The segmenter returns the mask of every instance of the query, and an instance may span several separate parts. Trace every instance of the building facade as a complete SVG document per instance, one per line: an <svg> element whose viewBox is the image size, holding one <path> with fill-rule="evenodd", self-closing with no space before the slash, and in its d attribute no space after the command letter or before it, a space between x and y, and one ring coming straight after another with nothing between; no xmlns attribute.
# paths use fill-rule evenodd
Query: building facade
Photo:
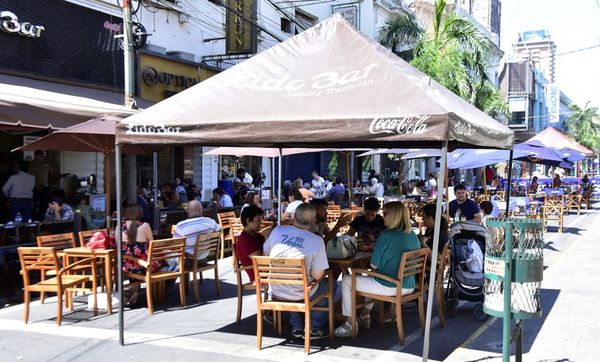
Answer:
<svg viewBox="0 0 600 362"><path fill-rule="evenodd" d="M528 60L535 62L539 67L550 83L556 82L556 46L550 35L549 30L536 30L534 31L526 31L521 34L517 43L513 45L513 57L512 61L517 62L522 62Z"/></svg>

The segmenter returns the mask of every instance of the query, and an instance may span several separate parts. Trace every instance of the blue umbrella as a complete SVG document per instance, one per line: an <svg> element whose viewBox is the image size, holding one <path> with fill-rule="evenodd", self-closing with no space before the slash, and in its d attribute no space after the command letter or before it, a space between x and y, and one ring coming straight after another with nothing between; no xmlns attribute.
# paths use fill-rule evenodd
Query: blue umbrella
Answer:
<svg viewBox="0 0 600 362"><path fill-rule="evenodd" d="M561 153L551 148L544 146L540 141L535 140L514 145L514 150L526 151L532 153L531 155L523 157L515 158L517 160L527 161L547 165L571 168L573 166L564 160Z"/></svg>
<svg viewBox="0 0 600 362"><path fill-rule="evenodd" d="M509 150L474 149L458 149L448 154L448 168L453 169L469 169L487 166L490 165L509 160ZM529 156L535 153L523 150L515 150L513 152L513 158L520 158Z"/></svg>

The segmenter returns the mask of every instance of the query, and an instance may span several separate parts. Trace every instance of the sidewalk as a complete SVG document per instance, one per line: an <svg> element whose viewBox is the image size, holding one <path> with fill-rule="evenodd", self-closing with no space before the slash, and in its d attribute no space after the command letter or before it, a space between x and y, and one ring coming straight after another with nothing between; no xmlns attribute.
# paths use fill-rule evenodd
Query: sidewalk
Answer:
<svg viewBox="0 0 600 362"><path fill-rule="evenodd" d="M523 361L598 361L600 335L600 309L596 306L600 297L600 214L595 210L583 227L585 231L571 242L566 239L568 248L561 247L558 252L553 251L549 258L545 258L544 280L542 284L542 318L524 321ZM447 361L461 361L502 360L502 319L490 320L490 328L483 327L445 360ZM550 241L546 240L546 250L561 241L559 234ZM512 355L514 361L514 343Z"/></svg>

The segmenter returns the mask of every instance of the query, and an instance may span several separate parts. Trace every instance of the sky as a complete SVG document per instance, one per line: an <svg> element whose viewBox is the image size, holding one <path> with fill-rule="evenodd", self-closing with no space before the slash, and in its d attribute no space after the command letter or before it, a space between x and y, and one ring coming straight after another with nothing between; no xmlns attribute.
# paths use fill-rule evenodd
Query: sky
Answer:
<svg viewBox="0 0 600 362"><path fill-rule="evenodd" d="M501 0L502 7L501 18L501 48L507 54L512 53L512 45L517 41L519 33L530 30L548 29L557 47L556 78L560 90L579 106L584 107L589 100L590 104L600 108L600 47L563 55L559 54L589 47L600 44L600 0Z"/></svg>

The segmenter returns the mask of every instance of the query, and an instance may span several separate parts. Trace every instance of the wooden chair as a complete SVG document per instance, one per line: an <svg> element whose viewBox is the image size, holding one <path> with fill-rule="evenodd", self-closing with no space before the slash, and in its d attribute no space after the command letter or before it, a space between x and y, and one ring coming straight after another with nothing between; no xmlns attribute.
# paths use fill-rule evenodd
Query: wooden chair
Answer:
<svg viewBox="0 0 600 362"><path fill-rule="evenodd" d="M236 216L234 211L226 211L224 212L219 212L217 215L218 222L221 227L221 239L220 254L219 259L222 259L224 257L225 245L225 241L228 240L232 246L234 239L234 235L232 229L232 224L238 219Z"/></svg>
<svg viewBox="0 0 600 362"><path fill-rule="evenodd" d="M558 195L545 195L542 207L542 213L545 227L547 228L548 221L558 221L559 225L559 232L563 232L564 214L564 204L562 196Z"/></svg>
<svg viewBox="0 0 600 362"><path fill-rule="evenodd" d="M338 220L341 216L341 207L338 205L329 205L327 208L327 223L331 229L332 228L336 225L336 224Z"/></svg>
<svg viewBox="0 0 600 362"><path fill-rule="evenodd" d="M424 293L424 283L425 267L429 251L428 247L412 251L406 252L402 255L397 278L393 278L370 270L358 269L353 270L352 277L352 335L355 339L357 335L357 330L356 326L357 320L357 309L361 308L373 302L370 301L359 303L357 301L359 297L363 297L380 302L379 309L379 324L383 325L383 302L389 302L395 305L396 321L400 344L404 345L405 341L405 337L402 318L402 304L412 301L417 300L420 320L422 329L424 330L425 324ZM392 296L384 296L356 290L356 276L360 274L380 278L396 285L396 295ZM409 276L414 276L415 280L415 287L413 292L406 295L402 295L402 279Z"/></svg>
<svg viewBox="0 0 600 362"><path fill-rule="evenodd" d="M102 231L106 233L106 235L110 235L107 229L97 229L95 230L80 231L78 235L80 244L81 247L85 247L87 243L88 240L97 232L102 232Z"/></svg>
<svg viewBox="0 0 600 362"><path fill-rule="evenodd" d="M218 297L220 295L220 284L218 270L218 262L219 248L221 232L216 230L216 232L206 233L202 233L197 236L193 254L185 253L186 261L184 270L186 277L186 281L189 273L192 273L192 284L196 300L199 304L200 300L197 278L197 274L208 270L214 270L215 278L215 286ZM206 258L199 259L197 258L203 254L207 254Z"/></svg>
<svg viewBox="0 0 600 362"><path fill-rule="evenodd" d="M125 277L141 281L146 283L146 295L149 313L153 315L154 309L152 296L153 284L162 283L167 280L180 278L180 300L182 305L186 306L185 287L185 274L184 269L185 257L185 238L173 238L171 239L154 240L149 242L149 245L147 261L142 260L129 255L123 255L123 258L131 261L146 269L146 274L129 273L125 273ZM178 270L172 271L152 271L151 265L156 261L162 263L174 258L178 258Z"/></svg>
<svg viewBox="0 0 600 362"><path fill-rule="evenodd" d="M329 313L329 339L333 339L333 279L331 269L322 276L328 278L328 289L326 293L321 294L312 300L310 298L310 289L319 283L322 278L308 283L304 258L285 258L262 256L253 256L253 266L255 277L255 284L257 299L257 348L262 349L263 311L276 311L278 316L274 320L279 334L281 334L282 326L280 312L286 311L291 312L305 312L305 339L304 350L307 355L310 351L310 334L311 330L310 323L310 311L325 311ZM264 298L261 291L268 288L268 284L279 284L297 286L303 290L304 298L299 301L283 301ZM328 306L322 307L314 306L324 298L328 298Z"/></svg>
<svg viewBox="0 0 600 362"><path fill-rule="evenodd" d="M97 315L97 310L95 261L94 257L82 259L61 269L56 250L51 247L19 247L18 252L20 261L24 287L24 322L28 324L30 296L31 292L41 292L39 293L51 292L57 294L57 318L56 322L60 327L62 319L63 295L70 289L88 281L92 281L93 285L92 289L94 298L94 315ZM33 271L39 271L41 275L47 274L48 271L53 271L54 277L47 279L42 279L39 283L31 284L30 273ZM91 269L91 275L72 275L70 274L76 267L85 267ZM67 304L72 307L67 294Z"/></svg>
<svg viewBox="0 0 600 362"><path fill-rule="evenodd" d="M580 214L582 199L582 195L578 194L566 194L564 195L565 203L565 209L568 211L573 210L577 210L577 215L581 215Z"/></svg>
<svg viewBox="0 0 600 362"><path fill-rule="evenodd" d="M440 255L438 255L435 290L438 307L438 316L441 328L445 327L445 304L444 295L445 297L444 289L445 271L449 264L450 266L450 243L446 243Z"/></svg>
<svg viewBox="0 0 600 362"><path fill-rule="evenodd" d="M586 208L589 209L591 208L592 198L592 190L585 190L587 191L583 191L581 197L581 203L586 205Z"/></svg>
<svg viewBox="0 0 600 362"><path fill-rule="evenodd" d="M73 248L77 246L75 238L74 233L69 233L37 236L36 240L38 247L50 247L54 248L58 252L57 255L61 260L65 255L61 251L68 248ZM54 275L54 270L43 270L40 272L41 280L44 281L47 275ZM45 293L43 290L40 295L40 303L43 304L45 300Z"/></svg>

